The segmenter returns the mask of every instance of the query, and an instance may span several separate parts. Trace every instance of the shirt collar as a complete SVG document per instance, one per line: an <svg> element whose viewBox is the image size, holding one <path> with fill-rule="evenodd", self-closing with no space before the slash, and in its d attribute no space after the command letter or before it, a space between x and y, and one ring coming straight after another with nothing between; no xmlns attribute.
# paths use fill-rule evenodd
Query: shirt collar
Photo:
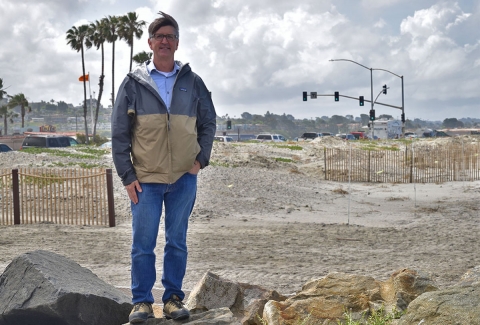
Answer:
<svg viewBox="0 0 480 325"><path fill-rule="evenodd" d="M174 67L172 71L170 72L166 72L160 71L157 69L156 69L152 59L146 66L149 73L151 75L153 71L155 71L165 76L165 77L169 77L174 75L180 70L180 66L178 65L176 61L174 61Z"/></svg>

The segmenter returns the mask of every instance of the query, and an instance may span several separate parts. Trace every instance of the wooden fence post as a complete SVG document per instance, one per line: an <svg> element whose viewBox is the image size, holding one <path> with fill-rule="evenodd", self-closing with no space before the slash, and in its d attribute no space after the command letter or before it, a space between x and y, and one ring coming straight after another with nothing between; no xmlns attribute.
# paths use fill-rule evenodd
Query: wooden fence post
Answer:
<svg viewBox="0 0 480 325"><path fill-rule="evenodd" d="M324 148L324 168L325 180L327 180L327 150L325 146Z"/></svg>
<svg viewBox="0 0 480 325"><path fill-rule="evenodd" d="M106 178L107 188L108 204L109 224L110 228L115 226L115 212L114 205L113 188L112 169L106 169Z"/></svg>
<svg viewBox="0 0 480 325"><path fill-rule="evenodd" d="M413 173L414 157L415 159L413 152L413 144L412 144L410 152L411 156L410 171L410 183L413 183Z"/></svg>
<svg viewBox="0 0 480 325"><path fill-rule="evenodd" d="M371 178L372 170L371 162L370 159L371 161L371 157L372 151L371 150L368 150L368 177L367 181L369 184L372 180Z"/></svg>
<svg viewBox="0 0 480 325"><path fill-rule="evenodd" d="M13 193L13 204L14 220L14 224L20 224L20 211L19 186L18 169L12 169L12 183L13 189L12 187Z"/></svg>

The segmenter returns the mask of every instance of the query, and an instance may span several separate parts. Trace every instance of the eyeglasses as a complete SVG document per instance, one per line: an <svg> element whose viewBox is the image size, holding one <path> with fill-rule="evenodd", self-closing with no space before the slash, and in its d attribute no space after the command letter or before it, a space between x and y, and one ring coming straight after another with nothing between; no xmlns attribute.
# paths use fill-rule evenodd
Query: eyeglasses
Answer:
<svg viewBox="0 0 480 325"><path fill-rule="evenodd" d="M151 35L151 38L156 40L157 41L162 41L165 37L167 40L168 41L172 41L179 38L177 37L179 36L172 34L153 34L155 35Z"/></svg>

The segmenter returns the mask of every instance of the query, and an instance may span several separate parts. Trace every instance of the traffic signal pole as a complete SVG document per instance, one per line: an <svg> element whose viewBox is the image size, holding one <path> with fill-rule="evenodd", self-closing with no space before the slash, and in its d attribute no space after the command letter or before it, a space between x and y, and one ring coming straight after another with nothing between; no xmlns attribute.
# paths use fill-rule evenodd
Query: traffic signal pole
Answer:
<svg viewBox="0 0 480 325"><path fill-rule="evenodd" d="M372 68L368 68L360 64L355 62L356 61L351 61L361 66L370 70L371 80L371 110L374 111L373 90L373 70ZM371 123L372 127L372 133L371 131L372 136L372 140L374 140L374 121L373 119Z"/></svg>
<svg viewBox="0 0 480 325"><path fill-rule="evenodd" d="M371 97L373 100L373 70L379 70L387 72L401 79L402 97L402 106L400 107L392 105L382 104L377 102L377 104L380 104L386 106L397 108L402 110L402 138L404 135L405 127L404 100L404 80L403 76L400 76L386 69L372 68L367 67L355 61L347 59L331 59L328 61L348 61L356 64L368 70L370 70L371 76ZM372 100L371 105L371 109L373 110L374 103Z"/></svg>

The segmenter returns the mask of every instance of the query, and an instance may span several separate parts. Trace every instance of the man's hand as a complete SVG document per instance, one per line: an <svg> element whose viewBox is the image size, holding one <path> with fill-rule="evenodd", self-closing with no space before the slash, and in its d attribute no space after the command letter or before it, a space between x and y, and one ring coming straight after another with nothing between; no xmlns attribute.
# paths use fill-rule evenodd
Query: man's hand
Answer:
<svg viewBox="0 0 480 325"><path fill-rule="evenodd" d="M201 167L200 163L196 160L195 161L193 166L189 171L190 174L194 174L194 175L198 174L199 171Z"/></svg>
<svg viewBox="0 0 480 325"><path fill-rule="evenodd" d="M135 180L135 181L125 186L128 195L131 201L135 204L139 203L138 202L138 200L137 191L142 193L142 189L138 180Z"/></svg>

